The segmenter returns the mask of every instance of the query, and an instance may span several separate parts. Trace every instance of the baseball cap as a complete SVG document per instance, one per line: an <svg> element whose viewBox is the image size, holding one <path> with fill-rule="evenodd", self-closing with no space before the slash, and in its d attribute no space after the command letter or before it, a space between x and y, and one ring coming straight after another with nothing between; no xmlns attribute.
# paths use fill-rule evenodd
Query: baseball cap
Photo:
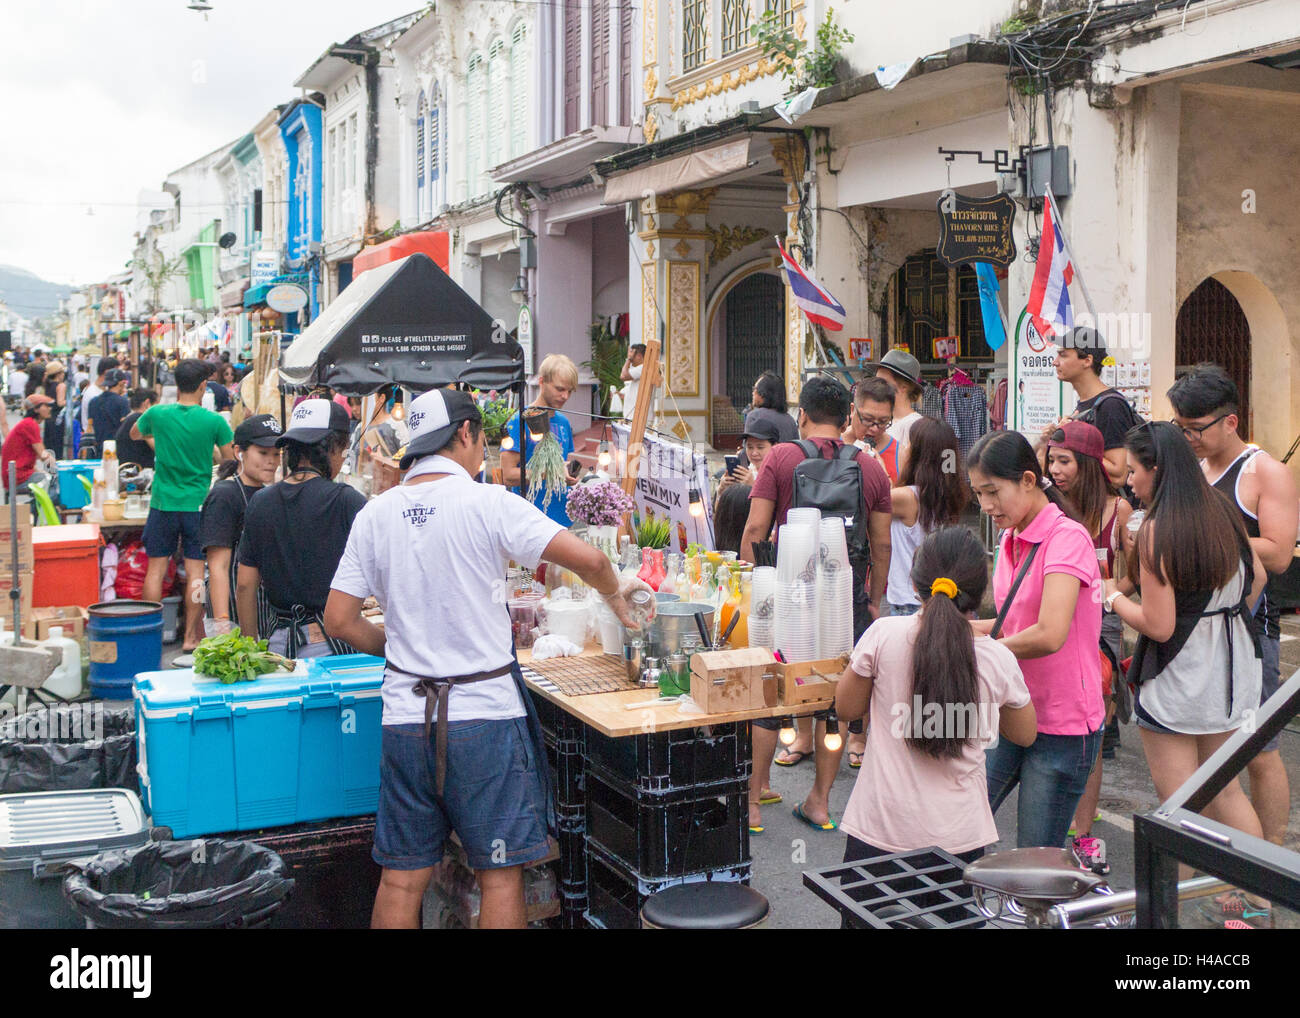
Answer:
<svg viewBox="0 0 1300 1018"><path fill-rule="evenodd" d="M35 393L25 398L28 409L45 404L52 404L56 401L47 395L40 393Z"/></svg>
<svg viewBox="0 0 1300 1018"><path fill-rule="evenodd" d="M1063 448L1080 455L1088 456L1104 463L1105 448L1103 435L1095 426L1083 421L1070 421L1057 431L1048 442L1048 448Z"/></svg>
<svg viewBox="0 0 1300 1018"><path fill-rule="evenodd" d="M469 394L450 389L434 389L419 396L411 403L406 419L409 432L409 440L399 465L402 470L408 469L418 458L437 452L447 444L459 424L467 420L481 420L481 414L475 401Z"/></svg>
<svg viewBox="0 0 1300 1018"><path fill-rule="evenodd" d="M275 441L278 446L289 440L310 444L326 439L333 431L347 435L350 429L350 419L348 413L331 400L320 398L310 398L300 403L292 410L288 429Z"/></svg>
<svg viewBox="0 0 1300 1018"><path fill-rule="evenodd" d="M773 409L760 407L752 410L745 416L742 438L753 438L767 441L774 444L781 442L779 425L776 419L780 416L789 416Z"/></svg>
<svg viewBox="0 0 1300 1018"><path fill-rule="evenodd" d="M233 445L244 447L255 445L266 447L276 446L283 430L278 420L272 414L259 414L244 420L234 432Z"/></svg>
<svg viewBox="0 0 1300 1018"><path fill-rule="evenodd" d="M125 381L129 381L129 375L120 369L113 369L105 374L105 388L111 388Z"/></svg>

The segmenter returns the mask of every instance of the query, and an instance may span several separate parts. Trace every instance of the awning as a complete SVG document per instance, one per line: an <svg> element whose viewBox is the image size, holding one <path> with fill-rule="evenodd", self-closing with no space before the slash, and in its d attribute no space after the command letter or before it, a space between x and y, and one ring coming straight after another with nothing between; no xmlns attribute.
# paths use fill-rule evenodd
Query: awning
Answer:
<svg viewBox="0 0 1300 1018"><path fill-rule="evenodd" d="M265 303L265 298L266 294L274 284L270 283L249 288L246 292L243 299L243 307L247 309L256 307Z"/></svg>
<svg viewBox="0 0 1300 1018"><path fill-rule="evenodd" d="M649 194L666 194L686 189L746 168L749 164L749 136L746 135L702 151L689 153L660 162L649 164L607 180L603 204L611 205L639 199Z"/></svg>
<svg viewBox="0 0 1300 1018"><path fill-rule="evenodd" d="M364 249L353 260L353 278L369 270L415 253L427 254L443 272L449 272L449 237L446 231L421 231L401 235L390 240Z"/></svg>
<svg viewBox="0 0 1300 1018"><path fill-rule="evenodd" d="M219 292L219 304L221 309L243 308L244 304L244 297L248 284L248 278L244 277L222 287Z"/></svg>

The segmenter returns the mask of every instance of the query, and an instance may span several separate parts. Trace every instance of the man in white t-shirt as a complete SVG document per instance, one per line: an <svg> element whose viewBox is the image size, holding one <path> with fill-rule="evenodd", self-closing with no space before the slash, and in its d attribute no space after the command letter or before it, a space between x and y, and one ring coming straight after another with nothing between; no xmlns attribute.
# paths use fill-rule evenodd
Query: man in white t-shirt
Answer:
<svg viewBox="0 0 1300 1018"><path fill-rule="evenodd" d="M903 350L894 349L887 352L877 366L876 376L883 378L894 388L893 422L886 433L898 442L898 472L902 473L910 442L910 429L922 416L914 407L921 397L920 364L916 357Z"/></svg>
<svg viewBox="0 0 1300 1018"><path fill-rule="evenodd" d="M323 613L326 632L366 652L384 656L381 782L373 857L384 868L371 922L374 928L418 928L422 899L449 832L455 829L481 887L480 927L524 927L523 867L547 855L549 779L545 753L514 654L504 581L509 561L534 569L543 559L572 571L598 592L624 624L633 623L626 595L644 583L620 580L606 557L504 487L474 482L485 458L481 414L470 395L437 388L414 400L406 418L411 437L400 466L409 472L405 482L374 499L356 516ZM385 613L383 631L361 616L362 600L373 594Z"/></svg>
<svg viewBox="0 0 1300 1018"><path fill-rule="evenodd" d="M629 346L629 352L621 371L620 377L626 383L622 391L624 417L630 421L634 413L639 389L639 382L643 373L646 345L642 343L636 343Z"/></svg>

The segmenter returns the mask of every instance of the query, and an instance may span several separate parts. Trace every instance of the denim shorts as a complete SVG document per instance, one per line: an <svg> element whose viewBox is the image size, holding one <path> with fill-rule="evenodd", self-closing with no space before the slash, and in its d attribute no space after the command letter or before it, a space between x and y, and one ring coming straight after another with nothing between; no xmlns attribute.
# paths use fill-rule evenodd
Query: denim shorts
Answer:
<svg viewBox="0 0 1300 1018"><path fill-rule="evenodd" d="M143 538L146 555L150 558L170 558L175 552L179 541L185 559L202 561L205 557L200 540L200 524L201 512L171 511L150 508L146 522Z"/></svg>
<svg viewBox="0 0 1300 1018"><path fill-rule="evenodd" d="M426 740L423 723L382 726L381 778L373 858L381 867L400 871L428 868L442 861L445 839L454 829L474 870L511 867L540 860L548 854L545 799L526 716L512 719L450 722L448 726L447 769L443 799L436 797L436 726Z"/></svg>

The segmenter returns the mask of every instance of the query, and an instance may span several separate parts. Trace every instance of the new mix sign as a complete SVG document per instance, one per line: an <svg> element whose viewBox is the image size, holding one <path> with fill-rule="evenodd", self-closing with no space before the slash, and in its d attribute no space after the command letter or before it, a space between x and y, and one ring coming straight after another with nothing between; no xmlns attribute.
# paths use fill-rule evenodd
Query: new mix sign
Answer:
<svg viewBox="0 0 1300 1018"><path fill-rule="evenodd" d="M689 543L698 543L711 551L714 547L708 468L706 457L689 446L647 432L633 496L635 511L643 520L649 518L668 519L672 534L668 550L684 552ZM630 430L626 425L614 424L615 442L621 461L625 462ZM704 507L704 515L697 517L690 514L690 492L692 488L700 492Z"/></svg>

